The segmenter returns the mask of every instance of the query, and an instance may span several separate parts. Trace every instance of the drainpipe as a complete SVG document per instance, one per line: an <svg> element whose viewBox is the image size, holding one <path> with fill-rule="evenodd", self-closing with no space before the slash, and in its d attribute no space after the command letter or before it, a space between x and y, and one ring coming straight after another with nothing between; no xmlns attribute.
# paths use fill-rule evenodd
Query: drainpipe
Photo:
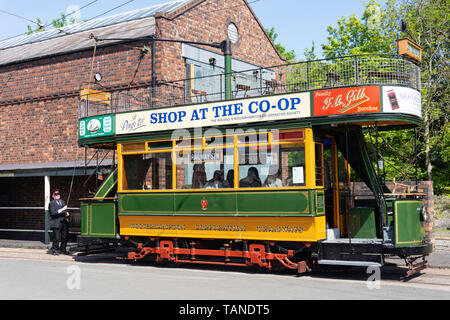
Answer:
<svg viewBox="0 0 450 320"><path fill-rule="evenodd" d="M151 100L152 106L153 106L155 98L156 98L156 56L156 50L155 39L153 36L152 41L152 47L151 51L152 59L152 95Z"/></svg>
<svg viewBox="0 0 450 320"><path fill-rule="evenodd" d="M222 51L224 55L225 65L225 99L228 100L232 99L232 57L231 42L230 40L226 40L222 42L220 46Z"/></svg>

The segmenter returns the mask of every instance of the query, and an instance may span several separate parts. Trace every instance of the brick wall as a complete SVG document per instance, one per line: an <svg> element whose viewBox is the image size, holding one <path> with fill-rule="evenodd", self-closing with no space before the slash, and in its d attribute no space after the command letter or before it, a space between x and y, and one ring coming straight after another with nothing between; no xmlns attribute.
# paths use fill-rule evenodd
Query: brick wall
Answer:
<svg viewBox="0 0 450 320"><path fill-rule="evenodd" d="M37 163L73 161L79 151L78 160L83 158L84 150L78 150L77 143L78 109L78 95L81 87L85 86L90 74L91 52L84 52L19 64L7 67L0 67L0 79L5 78L12 73L11 80L4 85L3 93L0 98L0 135L5 138L2 142L2 147L4 152L0 153L0 164ZM105 79L104 86L117 86L125 83L133 74L136 68L140 54L137 50L115 46L98 50L94 71L102 73ZM147 67L151 66L151 57L145 56L135 79L137 81L147 81L152 77Z"/></svg>

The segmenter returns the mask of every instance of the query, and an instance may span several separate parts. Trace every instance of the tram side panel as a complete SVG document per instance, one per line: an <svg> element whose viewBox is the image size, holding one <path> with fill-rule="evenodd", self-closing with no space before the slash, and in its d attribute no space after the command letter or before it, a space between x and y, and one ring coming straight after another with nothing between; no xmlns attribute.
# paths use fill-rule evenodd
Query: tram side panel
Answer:
<svg viewBox="0 0 450 320"><path fill-rule="evenodd" d="M117 232L117 210L116 201L112 200L85 200L81 202L81 238L116 238Z"/></svg>
<svg viewBox="0 0 450 320"><path fill-rule="evenodd" d="M118 178L117 169L112 171L105 181L102 184L97 191L94 197L89 199L80 199L81 205L81 239L98 238L104 238L109 239L116 238L118 233L117 218L117 199L115 195L117 191L117 182Z"/></svg>
<svg viewBox="0 0 450 320"><path fill-rule="evenodd" d="M423 201L419 200L398 199L393 202L393 220L390 225L393 226L393 231L395 242L395 246L399 248L406 247L410 247L422 245L425 238L425 218L424 205Z"/></svg>
<svg viewBox="0 0 450 320"><path fill-rule="evenodd" d="M321 199L318 208L316 191L273 192L241 192L219 193L195 193L147 194L119 194L119 211L120 233L123 236L168 237L216 239L284 241L316 242L326 238L325 217ZM319 198L323 197L322 193Z"/></svg>

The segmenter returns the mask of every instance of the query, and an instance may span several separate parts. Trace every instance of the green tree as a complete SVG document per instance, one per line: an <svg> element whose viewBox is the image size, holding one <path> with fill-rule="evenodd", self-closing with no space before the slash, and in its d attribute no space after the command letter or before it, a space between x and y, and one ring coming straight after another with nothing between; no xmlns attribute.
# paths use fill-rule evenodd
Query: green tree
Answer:
<svg viewBox="0 0 450 320"><path fill-rule="evenodd" d="M405 17L410 33L414 35L423 48L422 77L423 88L422 92L423 108L423 116L422 135L425 146L425 164L428 180L433 179L440 188L449 188L450 169L447 162L450 151L448 123L449 117L448 113L450 92L449 88L450 76L450 67L448 62L450 45L449 38L450 30L449 26L450 4L447 0L424 0L413 2L405 1L404 5L407 10Z"/></svg>
<svg viewBox="0 0 450 320"><path fill-rule="evenodd" d="M305 48L304 53L304 55L307 61L309 60L310 61L318 59L315 51L315 43L313 40L312 44L311 49Z"/></svg>
<svg viewBox="0 0 450 320"><path fill-rule="evenodd" d="M285 47L280 44L275 42L278 37L278 33L275 32L275 28L273 26L270 30L266 30L267 33L269 37L274 44L277 49L280 53L286 59L287 63L291 63L295 62L296 58L296 55L294 50L288 51Z"/></svg>
<svg viewBox="0 0 450 320"><path fill-rule="evenodd" d="M413 37L423 48L423 61L421 65L423 122L417 130L418 136L418 169L419 179L434 180L436 193L449 192L450 170L448 163L450 156L450 134L448 126L449 114L449 97L450 67L448 62L449 54L449 28L450 2L446 0L388 0L383 8L376 1L372 0L366 4L366 8L361 18L354 14L347 18L342 18L337 21L337 27L329 26L327 30L329 34L328 42L321 46L327 58L365 53L396 53L395 40L399 37ZM387 178L411 176L415 174L414 161L413 132L411 130L382 133L379 142L382 146L386 159L394 169L387 169ZM401 34L399 25L402 18L408 26L408 34Z"/></svg>
<svg viewBox="0 0 450 320"><path fill-rule="evenodd" d="M424 174L423 178L434 181L436 193L449 192L450 170L448 163L450 152L450 135L448 127L449 114L448 110L450 95L449 87L450 77L450 67L448 62L450 45L448 36L450 32L449 24L450 4L447 0L408 0L394 1L390 0L386 6L386 13L392 20L401 18L407 23L407 36L413 37L423 48L423 60L421 65L423 124L419 127L420 146L424 151L423 156L420 160Z"/></svg>
<svg viewBox="0 0 450 320"><path fill-rule="evenodd" d="M326 58L334 58L342 56L353 55L368 53L392 53L395 46L393 40L386 31L390 29L385 29L386 18L380 5L376 1L372 0L366 4L366 8L361 19L354 14L347 18L342 17L337 22L337 27L329 26L327 30L329 34L327 44L321 44Z"/></svg>

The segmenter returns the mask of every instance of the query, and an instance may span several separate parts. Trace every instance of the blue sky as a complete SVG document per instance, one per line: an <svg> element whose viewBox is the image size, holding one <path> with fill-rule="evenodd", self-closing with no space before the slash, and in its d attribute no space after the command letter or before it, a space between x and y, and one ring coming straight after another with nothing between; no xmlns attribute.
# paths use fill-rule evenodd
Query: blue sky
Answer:
<svg viewBox="0 0 450 320"><path fill-rule="evenodd" d="M316 45L316 53L321 57L320 43L325 43L328 35L326 30L329 25L336 25L336 21L343 16L347 17L354 13L361 17L365 7L364 3L369 0L317 0L313 1L307 0L247 0L266 30L274 27L279 36L276 40L290 50L294 50L298 58L303 58L304 48L311 48L313 40ZM39 17L45 25L55 18L59 18L61 13L71 12L70 6L82 7L95 0L30 0L26 1L20 0L0 0L0 9L23 17L32 20ZM170 1L168 0L98 0L80 11L82 19L89 19L103 13L120 5L126 4L105 15L106 16L137 9ZM27 31L27 25L33 25L33 23L24 19L12 16L0 11L0 40L19 35Z"/></svg>

